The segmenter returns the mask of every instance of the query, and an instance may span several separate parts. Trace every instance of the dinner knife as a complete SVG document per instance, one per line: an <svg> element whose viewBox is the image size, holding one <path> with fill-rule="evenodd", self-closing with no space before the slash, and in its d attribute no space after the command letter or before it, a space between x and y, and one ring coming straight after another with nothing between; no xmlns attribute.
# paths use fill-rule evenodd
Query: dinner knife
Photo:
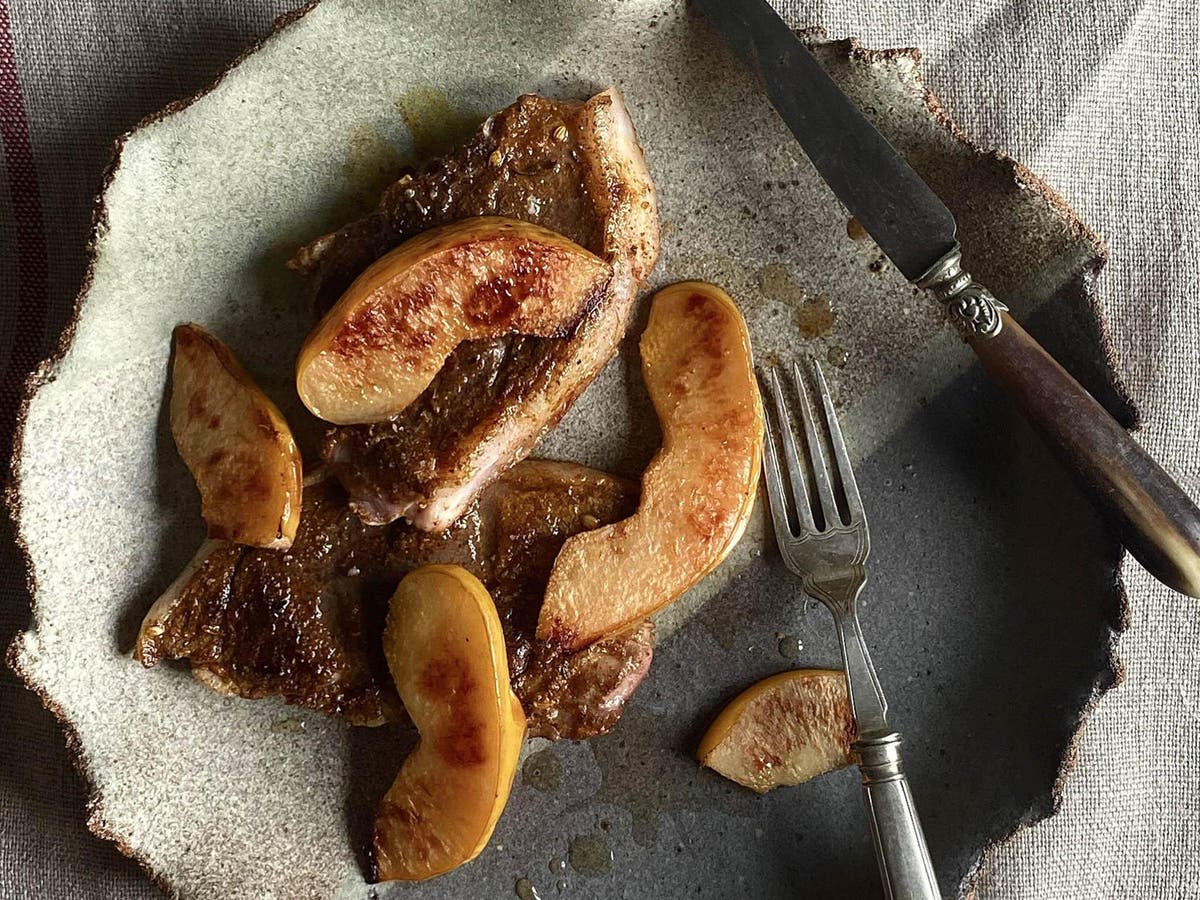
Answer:
<svg viewBox="0 0 1200 900"><path fill-rule="evenodd" d="M1166 471L1133 439L1127 431L1009 315L1008 307L964 270L954 219L947 207L837 86L808 49L765 0L694 0L696 6L742 59L761 76L770 99L824 180L908 281L930 290L945 306L989 374L1008 391L1011 398L1116 528L1126 548L1151 574L1176 591L1200 598L1200 510Z"/></svg>

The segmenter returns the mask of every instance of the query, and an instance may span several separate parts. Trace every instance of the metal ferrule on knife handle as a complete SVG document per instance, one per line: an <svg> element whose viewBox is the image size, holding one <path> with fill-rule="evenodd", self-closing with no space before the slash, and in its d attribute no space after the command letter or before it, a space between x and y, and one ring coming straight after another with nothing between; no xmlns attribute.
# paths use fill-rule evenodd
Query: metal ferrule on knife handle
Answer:
<svg viewBox="0 0 1200 900"><path fill-rule="evenodd" d="M944 304L958 326L968 333L989 338L999 333L1002 327L1001 312L1008 311L1008 307L1000 301L985 287L972 279L962 266L961 251L957 244L952 250L940 259L916 281L919 286L931 290Z"/></svg>

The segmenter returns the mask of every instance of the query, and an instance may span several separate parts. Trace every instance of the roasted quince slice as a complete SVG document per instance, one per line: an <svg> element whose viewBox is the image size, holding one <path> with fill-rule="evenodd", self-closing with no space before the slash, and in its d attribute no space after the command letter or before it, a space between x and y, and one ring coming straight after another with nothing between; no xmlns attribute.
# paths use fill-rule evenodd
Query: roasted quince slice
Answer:
<svg viewBox="0 0 1200 900"><path fill-rule="evenodd" d="M392 600L384 635L384 650L399 695L420 734L420 740L381 803L375 820L374 849L378 880L418 881L443 874L474 858L484 849L506 804L514 778L526 723L522 708L511 688L503 632L495 605L483 585L459 565L432 565L415 570L402 580Z"/></svg>
<svg viewBox="0 0 1200 900"><path fill-rule="evenodd" d="M175 327L170 413L171 427L175 442L199 489L209 537L257 547L286 549L291 546L300 518L302 494L302 462L290 428L277 407L255 383L226 344L196 324L185 324Z"/></svg>
<svg viewBox="0 0 1200 900"><path fill-rule="evenodd" d="M662 445L643 475L640 503L633 517L569 538L556 558L540 615L537 634L540 639L575 649L634 624L677 599L721 562L743 534L756 494L762 456L763 418L746 325L734 301L721 288L702 282L683 282L660 290L653 298L649 321L640 343L644 380L661 424Z"/></svg>
<svg viewBox="0 0 1200 900"><path fill-rule="evenodd" d="M697 754L701 763L736 782L762 794L780 785L795 785L852 763L851 746L855 738L855 727L843 671L838 670L804 669L781 673L757 683L735 698L718 716L702 740Z"/></svg>
<svg viewBox="0 0 1200 900"><path fill-rule="evenodd" d="M499 217L476 217L432 229L400 245L366 269L324 317L302 347L297 365L296 385L301 399L316 416L339 425L384 421L400 413L425 390L459 342L517 333L549 337L569 334L603 296L612 272L607 263L565 237L538 225Z"/></svg>

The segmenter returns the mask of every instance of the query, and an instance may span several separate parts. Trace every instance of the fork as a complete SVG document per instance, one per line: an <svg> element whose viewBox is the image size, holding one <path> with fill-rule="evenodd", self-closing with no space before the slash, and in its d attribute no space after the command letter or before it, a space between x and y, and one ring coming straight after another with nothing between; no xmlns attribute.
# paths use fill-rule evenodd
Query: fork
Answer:
<svg viewBox="0 0 1200 900"><path fill-rule="evenodd" d="M792 377L800 411L807 454L799 446L778 366L770 366L764 373L775 416L768 415L763 467L776 539L786 568L801 579L803 594L824 604L832 613L838 632L857 737L851 748L862 775L863 797L886 896L892 900L933 900L940 897L927 846L900 757L901 736L888 726L886 701L866 645L857 614L857 600L866 580L865 563L871 550L867 520L829 390L819 363L812 361L812 375L823 410L814 417L798 362L792 364ZM832 450L832 466L827 464L824 443ZM786 479L776 444L782 449Z"/></svg>

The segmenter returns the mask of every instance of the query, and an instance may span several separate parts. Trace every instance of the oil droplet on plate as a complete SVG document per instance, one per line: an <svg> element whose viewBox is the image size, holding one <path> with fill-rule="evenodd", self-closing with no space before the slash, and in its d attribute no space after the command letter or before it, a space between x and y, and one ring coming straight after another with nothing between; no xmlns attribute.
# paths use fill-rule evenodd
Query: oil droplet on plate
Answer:
<svg viewBox="0 0 1200 900"><path fill-rule="evenodd" d="M614 855L607 842L603 837L596 835L580 835L570 841L568 856L571 867L580 874L589 875L603 875L611 871Z"/></svg>
<svg viewBox="0 0 1200 900"><path fill-rule="evenodd" d="M867 231L855 217L851 217L847 223L847 234L853 240L864 240L869 236Z"/></svg>
<svg viewBox="0 0 1200 900"><path fill-rule="evenodd" d="M536 889L529 879L525 878L518 878L515 884L515 891L517 895L522 900L541 900L540 896Z"/></svg>
<svg viewBox="0 0 1200 900"><path fill-rule="evenodd" d="M516 888L517 896L520 896L521 900L541 900L541 894L538 893L538 888L533 887L533 882L528 880L528 878L517 878Z"/></svg>
<svg viewBox="0 0 1200 900"><path fill-rule="evenodd" d="M778 643L778 652L784 659L793 660L798 658L803 648L803 645L800 639L794 636L783 636Z"/></svg>
<svg viewBox="0 0 1200 900"><path fill-rule="evenodd" d="M836 319L836 315L828 298L819 296L804 299L795 312L794 317L802 337L812 339L826 336L832 332Z"/></svg>
<svg viewBox="0 0 1200 900"><path fill-rule="evenodd" d="M794 281L787 266L777 263L772 263L763 267L759 272L759 287L763 294L770 299L791 304L795 306L802 302L805 296L803 289Z"/></svg>
<svg viewBox="0 0 1200 900"><path fill-rule="evenodd" d="M842 347L838 346L832 346L827 349L826 357L829 364L837 368L844 368L848 362L849 358L849 351Z"/></svg>
<svg viewBox="0 0 1200 900"><path fill-rule="evenodd" d="M298 718L288 718L271 723L270 732L278 734L287 734L305 732L305 725L304 721Z"/></svg>
<svg viewBox="0 0 1200 900"><path fill-rule="evenodd" d="M567 890L568 886L569 886L568 882L565 878L561 878L556 881L555 885L557 893L562 893Z"/></svg>
<svg viewBox="0 0 1200 900"><path fill-rule="evenodd" d="M797 284L788 268L782 264L772 263L759 270L759 288L763 295L769 299L792 307L794 320L799 328L801 336L810 339L826 336L832 331L836 318L830 302L825 296L808 297L803 289Z"/></svg>
<svg viewBox="0 0 1200 900"><path fill-rule="evenodd" d="M565 858L559 857L554 857L549 861L548 868L551 873L557 874L566 870L567 866L567 862Z"/></svg>
<svg viewBox="0 0 1200 900"><path fill-rule="evenodd" d="M527 758L522 768L523 781L543 792L555 792L561 787L563 778L563 766L561 761L550 749L543 749L532 754Z"/></svg>

